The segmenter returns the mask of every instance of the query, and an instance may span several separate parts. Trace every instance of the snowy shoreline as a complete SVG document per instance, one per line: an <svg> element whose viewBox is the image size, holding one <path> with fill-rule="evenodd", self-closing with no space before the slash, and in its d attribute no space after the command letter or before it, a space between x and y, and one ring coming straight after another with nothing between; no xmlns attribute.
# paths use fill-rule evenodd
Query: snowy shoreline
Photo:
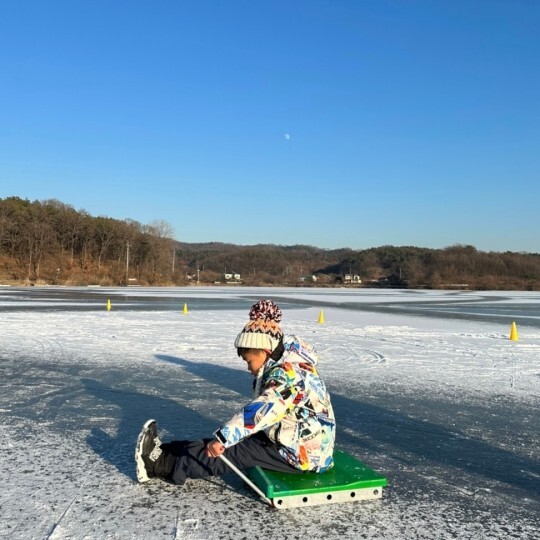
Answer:
<svg viewBox="0 0 540 540"><path fill-rule="evenodd" d="M99 291L98 310L33 310L31 299L24 310L1 310L2 303L20 302L5 288L0 292L0 365L3 384L0 393L0 414L2 431L0 536L15 538L287 538L303 535L315 538L535 538L540 524L539 402L540 388L540 330L535 326L520 326L520 341L508 340L508 323L423 316L325 307L326 324L316 324L320 302L328 301L327 291L307 293L310 305L293 306L306 291L261 289L226 292L242 296L231 308L197 308L209 299L207 292L161 291L177 308L137 310L119 305L110 312L103 310L103 298L117 290ZM141 422L155 416L163 439L206 437L249 396L250 378L232 350L232 341L247 317L245 306L255 296L277 296L289 302L284 310L284 329L314 343L322 358L321 371L331 390L338 420L338 444L387 476L390 484L381 501L275 512L264 507L235 476L193 482L180 488L157 482L142 486L135 483L132 459L134 442ZM407 296L374 292L360 297L362 302L415 302L414 298L444 303L448 297L442 292ZM540 307L539 293L499 294L501 303ZM176 300L189 301L190 312L183 316ZM131 296L143 297L156 291L129 290ZM55 302L74 302L69 295Z"/></svg>

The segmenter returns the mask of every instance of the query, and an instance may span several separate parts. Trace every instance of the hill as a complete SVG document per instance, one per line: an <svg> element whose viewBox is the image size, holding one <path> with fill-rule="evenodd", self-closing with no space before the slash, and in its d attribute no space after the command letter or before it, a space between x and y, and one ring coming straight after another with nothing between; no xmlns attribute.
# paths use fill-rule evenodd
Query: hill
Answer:
<svg viewBox="0 0 540 540"><path fill-rule="evenodd" d="M399 287L404 288L458 288L503 290L540 290L540 254L505 252L483 252L470 245L456 245L441 249L387 246L358 250L347 248L330 250L304 245L283 246L270 244L242 245L219 243L185 243L174 240L172 227L162 220L145 225L133 220L118 220L101 216L95 217L56 200L34 201L13 197L0 200L0 282L12 284L115 285L175 285L224 283L254 285Z"/></svg>

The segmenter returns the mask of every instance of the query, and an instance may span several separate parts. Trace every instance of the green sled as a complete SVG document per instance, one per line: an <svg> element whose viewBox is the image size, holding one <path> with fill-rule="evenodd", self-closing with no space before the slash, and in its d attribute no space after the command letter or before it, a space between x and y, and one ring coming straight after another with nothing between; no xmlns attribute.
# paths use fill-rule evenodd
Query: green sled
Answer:
<svg viewBox="0 0 540 540"><path fill-rule="evenodd" d="M382 488L388 484L386 478L343 450L335 450L334 455L335 466L325 473L314 473L292 474L273 471L256 467L247 470L247 475L251 480L272 502L276 508L291 508L295 507L378 499L382 498Z"/></svg>

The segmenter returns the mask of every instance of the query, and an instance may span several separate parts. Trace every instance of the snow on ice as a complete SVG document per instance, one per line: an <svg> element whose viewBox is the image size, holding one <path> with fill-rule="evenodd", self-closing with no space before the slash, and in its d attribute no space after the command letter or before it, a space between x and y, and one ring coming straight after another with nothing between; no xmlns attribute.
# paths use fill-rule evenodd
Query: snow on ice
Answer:
<svg viewBox="0 0 540 540"><path fill-rule="evenodd" d="M540 526L540 417L538 413L540 382L540 294L362 290L211 288L163 289L16 289L0 288L0 486L0 537L15 539L163 538L222 539L258 538L481 539L537 539ZM181 487L156 481L140 486L134 478L133 449L140 426L149 416L157 419L162 440L207 437L250 396L251 378L234 352L233 341L247 319L250 304L260 298L275 298L284 310L283 330L298 334L314 344L322 357L320 369L332 394L338 425L338 445L388 477L389 485L380 501L277 511L265 506L235 475L192 481ZM517 319L520 341L508 340L511 321ZM324 309L326 324L316 324L319 309ZM105 311L106 299L111 298L113 310ZM188 303L190 313L182 315L182 304Z"/></svg>

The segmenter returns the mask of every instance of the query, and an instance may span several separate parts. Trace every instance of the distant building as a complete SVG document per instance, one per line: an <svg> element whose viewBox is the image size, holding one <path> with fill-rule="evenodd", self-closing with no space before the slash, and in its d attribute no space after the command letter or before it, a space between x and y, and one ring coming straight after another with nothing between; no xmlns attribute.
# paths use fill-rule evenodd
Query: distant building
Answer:
<svg viewBox="0 0 540 540"><path fill-rule="evenodd" d="M237 273L224 273L224 281L227 283L240 283L241 281L241 274Z"/></svg>
<svg viewBox="0 0 540 540"><path fill-rule="evenodd" d="M313 282L317 282L318 279L317 276L313 275L303 275L299 277L299 281L304 282L309 281Z"/></svg>
<svg viewBox="0 0 540 540"><path fill-rule="evenodd" d="M345 274L343 280L344 283L355 284L360 284L363 282L362 281L359 275L347 274Z"/></svg>

